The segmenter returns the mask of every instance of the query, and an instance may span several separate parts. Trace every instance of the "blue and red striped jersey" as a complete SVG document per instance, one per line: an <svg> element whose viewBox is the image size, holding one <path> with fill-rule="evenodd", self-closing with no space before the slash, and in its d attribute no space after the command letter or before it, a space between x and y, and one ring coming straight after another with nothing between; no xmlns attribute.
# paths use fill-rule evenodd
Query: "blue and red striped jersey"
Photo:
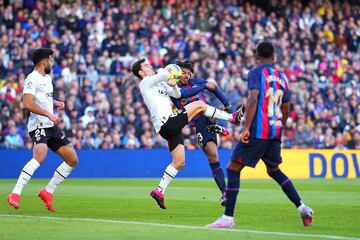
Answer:
<svg viewBox="0 0 360 240"><path fill-rule="evenodd" d="M251 70L248 75L248 90L259 89L259 94L256 112L251 124L250 131L251 137L261 139L276 139L281 138L283 128L281 106L283 102L288 102L290 99L290 92L288 88L288 81L285 75L280 71L274 69L271 64L263 64Z"/></svg>
<svg viewBox="0 0 360 240"><path fill-rule="evenodd" d="M189 80L188 84L184 85L179 84L178 87L179 87L182 94L182 97L178 99L174 98L170 98L178 109L184 109L184 106L192 102L197 101L202 101L206 103L206 102L205 98L203 94L203 90L205 89L205 83L208 82L204 79L198 78L194 78ZM189 125L193 126L197 120L198 120L201 115L202 114L197 114L192 120L189 124ZM186 97L183 97L183 96L185 92Z"/></svg>

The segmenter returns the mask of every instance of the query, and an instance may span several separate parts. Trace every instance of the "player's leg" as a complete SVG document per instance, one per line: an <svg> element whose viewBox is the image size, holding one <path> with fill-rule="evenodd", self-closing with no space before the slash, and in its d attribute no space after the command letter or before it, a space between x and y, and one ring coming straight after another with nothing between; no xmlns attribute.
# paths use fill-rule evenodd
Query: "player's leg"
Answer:
<svg viewBox="0 0 360 240"><path fill-rule="evenodd" d="M221 110L215 108L201 101L196 101L184 106L184 107L188 115L188 121L191 121L193 117L197 115L199 113L203 113L206 117L225 120L235 124L239 124L244 113L243 108L241 108L237 111L236 112L231 114Z"/></svg>
<svg viewBox="0 0 360 240"><path fill-rule="evenodd" d="M224 215L217 220L213 223L206 226L206 227L211 228L231 228L235 226L235 223L233 218L234 214L234 211L240 186L240 174L245 165L246 166L255 167L257 163L260 159L266 149L266 143L256 139L250 138L249 143L245 144L240 141L236 146L231 157L231 161L229 163L227 167L227 173L228 179L226 191L226 204L225 208Z"/></svg>
<svg viewBox="0 0 360 240"><path fill-rule="evenodd" d="M279 140L272 140L270 146L264 156L263 160L266 165L268 175L278 183L284 192L291 202L293 202L299 211L302 219L305 226L309 226L311 224L313 216L313 212L311 208L308 207L302 202L300 197L291 180L283 173L279 167L279 165L282 161L281 156L281 144Z"/></svg>
<svg viewBox="0 0 360 240"><path fill-rule="evenodd" d="M207 157L208 161L210 167L215 181L222 195L221 200L222 205L226 204L225 203L225 197L224 195L226 187L225 179L223 170L219 162L217 143L217 134L207 131L207 125L212 124L203 114L196 122L196 132L197 140L201 147Z"/></svg>
<svg viewBox="0 0 360 240"><path fill-rule="evenodd" d="M53 212L54 210L52 202L53 194L58 185L62 182L69 176L71 172L78 162L78 158L76 152L74 148L64 134L59 128L55 126L51 130L52 136L48 143L49 148L60 156L64 161L55 171L53 176L47 186L40 191L38 195L44 203L46 207L49 211Z"/></svg>
<svg viewBox="0 0 360 240"><path fill-rule="evenodd" d="M46 136L42 135L40 137L40 135L36 137L38 141L36 141L36 139L32 137L34 144L35 144L33 148L33 157L23 168L20 174L16 184L14 188L7 198L8 203L16 209L20 207L19 206L20 196L24 187L30 180L32 176L42 162L44 162L46 157L48 148L46 144ZM42 131L39 129L35 130L38 131Z"/></svg>
<svg viewBox="0 0 360 240"><path fill-rule="evenodd" d="M211 141L209 141L205 146L203 149L207 157L213 176L214 179L218 187L222 194L221 203L223 206L226 202L226 199L224 195L226 188L225 178L223 170L220 164L218 155L217 146L215 142Z"/></svg>
<svg viewBox="0 0 360 240"><path fill-rule="evenodd" d="M175 177L180 170L184 167L185 163L185 151L183 143L183 136L180 131L178 134L171 138L167 139L169 147L172 157L172 163L168 165L164 172L163 176L159 184L150 194L151 197L155 199L161 209L167 209L164 200L164 195L165 191L170 183Z"/></svg>

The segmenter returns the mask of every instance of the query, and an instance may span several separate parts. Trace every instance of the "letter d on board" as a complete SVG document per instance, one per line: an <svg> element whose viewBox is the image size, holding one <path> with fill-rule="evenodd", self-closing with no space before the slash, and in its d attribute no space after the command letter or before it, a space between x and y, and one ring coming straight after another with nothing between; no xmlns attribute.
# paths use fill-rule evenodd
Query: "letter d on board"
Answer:
<svg viewBox="0 0 360 240"><path fill-rule="evenodd" d="M321 154L317 153L310 153L309 156L309 162L310 178L325 178L327 170L326 161L325 157ZM316 175L315 174L315 167L321 167L321 171L320 174ZM321 163L322 164L316 164L315 166L315 159L319 159Z"/></svg>

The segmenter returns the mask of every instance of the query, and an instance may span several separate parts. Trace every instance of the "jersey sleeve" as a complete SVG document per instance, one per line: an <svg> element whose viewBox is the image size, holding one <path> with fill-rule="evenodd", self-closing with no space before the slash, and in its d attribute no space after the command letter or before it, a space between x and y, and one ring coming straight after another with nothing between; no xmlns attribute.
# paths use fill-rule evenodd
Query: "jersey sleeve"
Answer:
<svg viewBox="0 0 360 240"><path fill-rule="evenodd" d="M205 89L205 85L203 84L199 85L195 87L191 88L186 88L184 87L180 89L181 92L181 96L182 98L186 98L194 96L198 94Z"/></svg>
<svg viewBox="0 0 360 240"><path fill-rule="evenodd" d="M254 70L251 70L248 75L248 89L251 90L256 89L260 89L261 87L261 78L259 73Z"/></svg>
<svg viewBox="0 0 360 240"><path fill-rule="evenodd" d="M139 87L146 88L150 87L158 83L168 80L170 76L170 73L167 71L161 68L158 71L156 75L145 77L141 82Z"/></svg>
<svg viewBox="0 0 360 240"><path fill-rule="evenodd" d="M164 85L166 89L169 94L169 96L173 97L174 98L179 98L181 97L181 93L179 88L176 84L174 87L169 86L168 84L164 83Z"/></svg>
<svg viewBox="0 0 360 240"><path fill-rule="evenodd" d="M195 78L190 80L193 82L191 83L196 84L206 84L208 81L206 79L200 78Z"/></svg>
<svg viewBox="0 0 360 240"><path fill-rule="evenodd" d="M36 78L35 80L34 78L30 76L26 78L25 81L24 85L23 94L27 93L28 94L34 95L35 96L37 84Z"/></svg>

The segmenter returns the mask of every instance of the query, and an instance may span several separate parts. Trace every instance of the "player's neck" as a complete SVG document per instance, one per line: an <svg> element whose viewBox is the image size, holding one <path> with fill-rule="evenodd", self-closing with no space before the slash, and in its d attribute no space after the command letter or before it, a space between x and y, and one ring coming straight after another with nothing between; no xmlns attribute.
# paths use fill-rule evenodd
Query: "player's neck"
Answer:
<svg viewBox="0 0 360 240"><path fill-rule="evenodd" d="M35 68L34 70L41 74L43 76L47 75L45 74L45 70L42 68Z"/></svg>

